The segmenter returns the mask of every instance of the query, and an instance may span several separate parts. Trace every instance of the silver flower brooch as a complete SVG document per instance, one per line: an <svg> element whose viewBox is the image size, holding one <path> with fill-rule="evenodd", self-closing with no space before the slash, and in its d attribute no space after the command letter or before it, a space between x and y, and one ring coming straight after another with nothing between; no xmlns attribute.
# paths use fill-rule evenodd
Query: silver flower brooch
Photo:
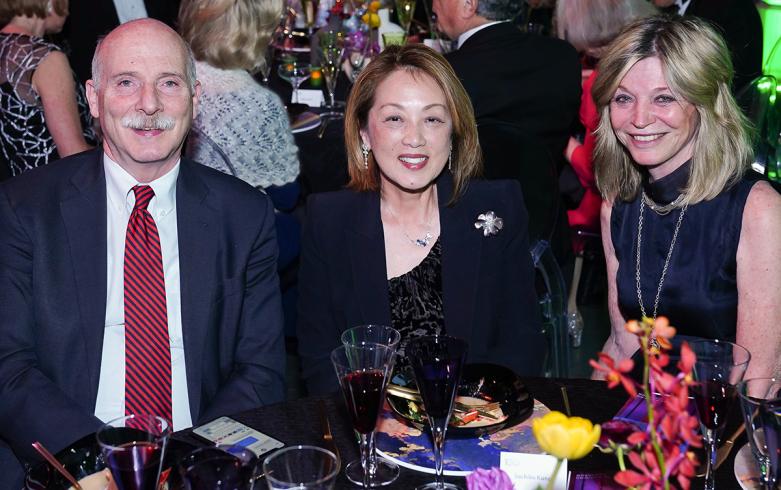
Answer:
<svg viewBox="0 0 781 490"><path fill-rule="evenodd" d="M474 224L476 229L482 229L484 236L496 235L503 227L503 219L499 217L492 211L487 211L478 215L477 220Z"/></svg>

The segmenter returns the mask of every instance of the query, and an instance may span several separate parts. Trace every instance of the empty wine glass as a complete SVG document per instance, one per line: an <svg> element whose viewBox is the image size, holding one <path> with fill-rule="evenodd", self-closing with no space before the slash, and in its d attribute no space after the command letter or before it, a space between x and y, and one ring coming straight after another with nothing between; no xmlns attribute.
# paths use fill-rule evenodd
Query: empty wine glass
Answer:
<svg viewBox="0 0 781 490"><path fill-rule="evenodd" d="M379 465L376 472L372 472L370 455L371 449L370 441L373 434L382 405L386 385L393 368L395 350L387 346L371 343L363 343L359 345L343 345L332 350L331 357L350 416L354 430L359 434L360 461L354 461L345 466L345 474L350 481L366 488L388 484L398 476L398 471L391 473L381 472Z"/></svg>
<svg viewBox="0 0 781 490"><path fill-rule="evenodd" d="M774 472L771 462L774 444L777 452L779 441L779 433L777 429L773 430L771 425L770 430L766 430L765 421L772 418L772 407L781 407L781 380L774 378L753 378L740 382L737 386L738 393L744 418L747 436L752 453L759 469L763 485L766 490L775 489L777 484L781 483L778 473L779 469L777 464Z"/></svg>
<svg viewBox="0 0 781 490"><path fill-rule="evenodd" d="M302 0L302 7L304 15L305 22L310 36L312 35L315 25L318 8L318 0Z"/></svg>
<svg viewBox="0 0 781 490"><path fill-rule="evenodd" d="M273 40L267 45L265 53L264 62L260 66L260 72L262 79L262 84L268 86L271 70L273 66L276 49L274 45Z"/></svg>
<svg viewBox="0 0 781 490"><path fill-rule="evenodd" d="M394 0L398 20L405 34L409 36L409 31L414 14L416 4L416 0Z"/></svg>
<svg viewBox="0 0 781 490"><path fill-rule="evenodd" d="M156 490L161 471L166 444L171 432L170 423L162 417L147 415L129 415L112 420L102 426L97 432L96 437L105 461L119 490Z"/></svg>
<svg viewBox="0 0 781 490"><path fill-rule="evenodd" d="M419 490L459 489L456 485L443 482L443 447L448 425L467 352L467 344L464 340L448 336L424 336L410 340L406 348L406 354L414 373L416 383L420 392L431 431L435 459L436 481L417 488Z"/></svg>
<svg viewBox="0 0 781 490"><path fill-rule="evenodd" d="M705 490L712 490L714 486L714 472L717 446L723 432L728 415L736 401L737 393L736 384L741 381L750 360L750 353L740 345L731 342L718 340L698 340L690 344L697 358L693 371L695 382L691 389L697 408L706 449Z"/></svg>
<svg viewBox="0 0 781 490"><path fill-rule="evenodd" d="M321 117L328 117L336 119L344 117L343 111L339 110L335 97L335 90L343 59L344 51L342 40L338 32L330 31L321 34L320 39L320 53L322 61L322 72L324 77L329 98L329 103L325 106L328 110L325 112L321 113Z"/></svg>
<svg viewBox="0 0 781 490"><path fill-rule="evenodd" d="M298 91L301 84L311 76L311 66L307 65L300 65L294 62L292 63L284 63L279 66L278 73L281 78L289 82L293 88L292 102L297 103L299 102Z"/></svg>
<svg viewBox="0 0 781 490"><path fill-rule="evenodd" d="M332 490L340 468L339 460L333 452L315 446L297 445L278 450L264 460L262 467L269 490Z"/></svg>

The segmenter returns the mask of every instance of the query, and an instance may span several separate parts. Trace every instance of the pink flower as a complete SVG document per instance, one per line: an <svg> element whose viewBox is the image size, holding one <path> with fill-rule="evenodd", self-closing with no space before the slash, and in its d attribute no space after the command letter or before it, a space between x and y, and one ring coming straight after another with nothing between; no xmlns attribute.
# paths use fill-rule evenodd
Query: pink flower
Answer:
<svg viewBox="0 0 781 490"><path fill-rule="evenodd" d="M493 467L488 470L478 468L466 477L467 487L468 490L514 490L514 486L509 477L504 471L499 468Z"/></svg>
<svg viewBox="0 0 781 490"><path fill-rule="evenodd" d="M608 383L608 387L612 389L620 383L631 397L637 394L634 381L624 374L632 371L634 364L631 359L625 359L621 361L616 365L613 359L608 355L602 352L598 352L599 362L593 360L589 360L589 364L596 370L606 372L605 379Z"/></svg>

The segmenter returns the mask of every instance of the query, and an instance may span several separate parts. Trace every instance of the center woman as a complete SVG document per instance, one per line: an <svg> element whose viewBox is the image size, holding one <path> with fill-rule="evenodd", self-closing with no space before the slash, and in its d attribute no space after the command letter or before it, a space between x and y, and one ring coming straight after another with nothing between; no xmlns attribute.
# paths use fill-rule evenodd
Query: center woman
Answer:
<svg viewBox="0 0 781 490"><path fill-rule="evenodd" d="M373 323L393 326L402 333L401 354L410 337L443 333L465 339L470 344L468 361L502 364L525 376L540 374L546 347L539 318L527 232L528 221L518 182L474 180L481 172L481 155L473 111L468 96L449 64L441 55L423 45L389 46L362 71L351 91L346 110L345 137L350 177L349 190L314 195L308 200L299 279L298 347L302 362L302 374L311 395L337 390L338 383L329 359L330 350L339 345L341 332L354 326Z"/></svg>

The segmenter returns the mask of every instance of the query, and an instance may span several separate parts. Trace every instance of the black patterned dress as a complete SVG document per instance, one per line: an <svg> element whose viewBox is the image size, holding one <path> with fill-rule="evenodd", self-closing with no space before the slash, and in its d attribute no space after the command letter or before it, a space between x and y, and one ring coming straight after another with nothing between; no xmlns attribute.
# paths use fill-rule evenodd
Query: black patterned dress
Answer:
<svg viewBox="0 0 781 490"><path fill-rule="evenodd" d="M445 334L442 293L442 283L441 266L442 248L440 240L437 240L423 261L410 271L402 275L388 280L392 327L401 332L401 340L398 349L400 355L397 361L396 370L407 365L407 361L404 353L410 339L421 336Z"/></svg>
<svg viewBox="0 0 781 490"><path fill-rule="evenodd" d="M11 34L0 33L0 161L0 176L7 174L15 176L33 168L46 164L59 158L53 139L46 126L42 103L32 84L33 74L43 59L52 51L59 51L58 47L38 37L15 33ZM92 122L81 86L77 83L76 97L82 128L86 141L91 144L97 144L97 138L92 128Z"/></svg>

